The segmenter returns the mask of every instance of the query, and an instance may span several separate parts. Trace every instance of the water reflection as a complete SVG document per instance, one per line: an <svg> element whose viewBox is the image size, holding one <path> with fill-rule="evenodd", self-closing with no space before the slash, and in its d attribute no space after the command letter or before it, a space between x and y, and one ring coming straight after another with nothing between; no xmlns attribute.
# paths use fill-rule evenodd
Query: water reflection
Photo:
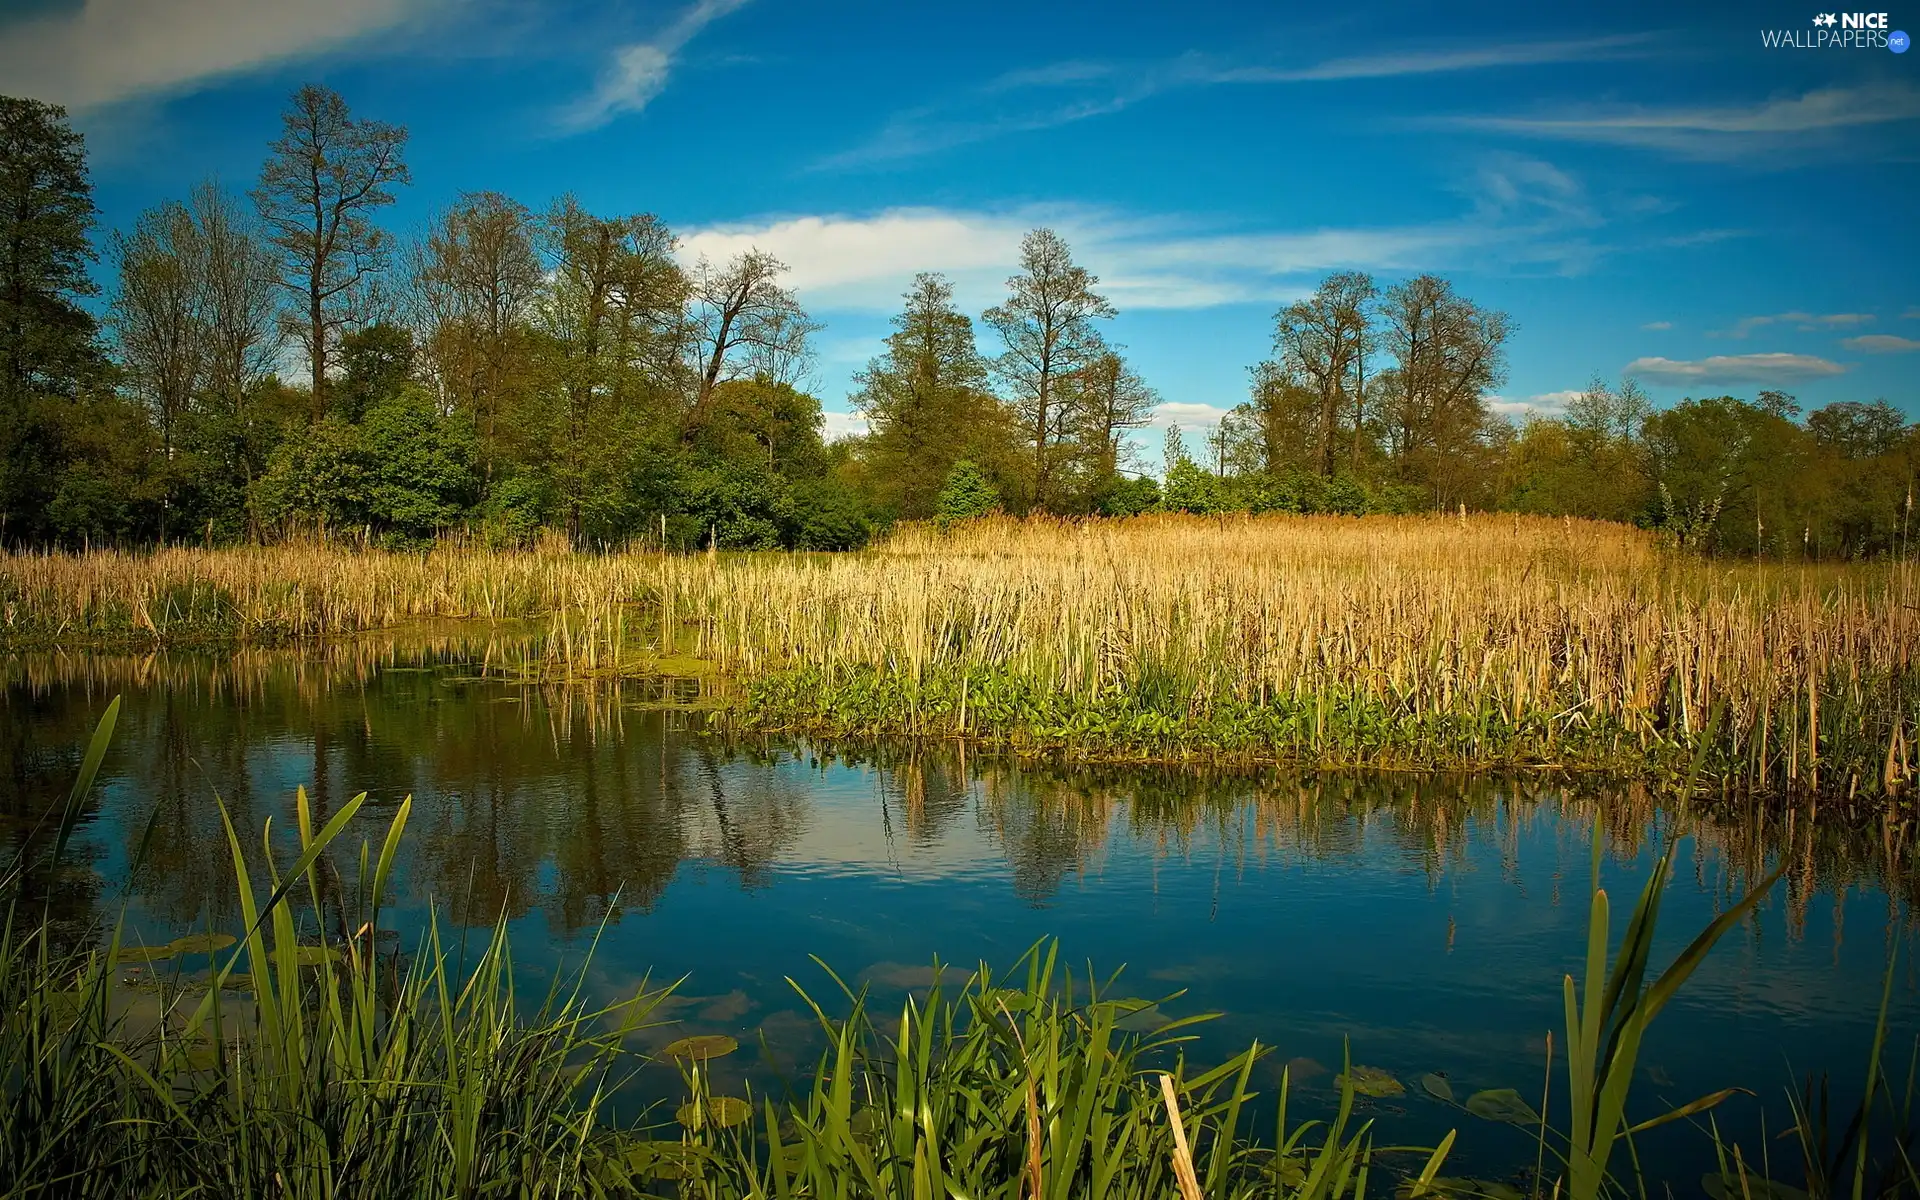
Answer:
<svg viewBox="0 0 1920 1200"><path fill-rule="evenodd" d="M14 852L46 840L93 724L111 695L125 694L121 726L69 867L35 876L36 891L75 936L118 899L136 857L131 921L151 934L234 919L217 795L254 847L267 820L285 830L295 787L306 786L320 820L363 788L371 797L348 841L378 840L402 796L416 797L398 882L402 936L433 908L455 926L481 929L504 917L530 970L549 973L596 941L593 986L608 994L633 988L646 972L693 976L671 1009L685 1031L765 1036L777 1063L802 1063L813 1046L811 1020L783 979L823 988L809 952L886 994L926 985L929 960L1009 962L1037 936L1058 935L1071 959L1129 968L1141 992L1187 991L1171 1011L1224 1010L1206 1046L1269 1040L1307 1088L1325 1090L1350 1038L1362 1060L1408 1074L1446 1069L1459 1089L1538 1081L1545 1031L1558 1024L1558 983L1582 947L1590 840L1599 826L1615 895L1631 894L1663 838L1686 838L1660 954L1668 955L1780 855L1793 866L1784 885L1669 1008L1649 1045L1647 1088L1674 1101L1735 1084L1775 1097L1795 1066L1849 1069L1866 1054L1888 941L1907 927L1916 883L1904 824L1849 828L1706 808L1664 807L1642 787L1567 786L1551 779L1061 767L932 746L831 747L729 734L707 715L700 684L558 689L519 686L496 676L517 652L494 639L451 636L222 659L72 657L10 660L0 730L0 833ZM1897 990L1896 1017L1909 1029L1920 1010L1910 974ZM1412 1105L1409 1138L1456 1115Z"/></svg>

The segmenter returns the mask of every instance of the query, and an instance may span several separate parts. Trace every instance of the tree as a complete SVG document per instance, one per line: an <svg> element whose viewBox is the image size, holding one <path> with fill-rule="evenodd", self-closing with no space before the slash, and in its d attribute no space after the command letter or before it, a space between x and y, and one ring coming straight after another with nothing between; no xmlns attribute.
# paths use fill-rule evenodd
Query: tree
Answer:
<svg viewBox="0 0 1920 1200"><path fill-rule="evenodd" d="M1483 309L1455 293L1447 280L1423 274L1389 288L1382 304L1385 345L1395 364L1382 386L1388 442L1400 478L1428 486L1443 508L1469 498L1464 491L1469 481L1484 474L1476 457L1487 422L1486 394L1506 380L1505 343L1514 328L1505 313Z"/></svg>
<svg viewBox="0 0 1920 1200"><path fill-rule="evenodd" d="M1820 446L1848 460L1869 459L1894 453L1907 433L1907 424L1902 414L1884 399L1868 404L1853 402L1837 402L1816 410L1807 417L1806 427Z"/></svg>
<svg viewBox="0 0 1920 1200"><path fill-rule="evenodd" d="M1081 442L1090 508L1098 509L1106 492L1120 482L1122 468L1130 464L1130 449L1126 440L1129 431L1149 425L1160 397L1130 368L1117 350L1110 348L1094 355L1077 373L1073 381L1074 406L1079 422L1078 437Z"/></svg>
<svg viewBox="0 0 1920 1200"><path fill-rule="evenodd" d="M1333 475L1341 419L1364 380L1364 355L1371 341L1367 306L1378 293L1371 276L1360 272L1337 272L1323 280L1312 297L1292 304L1276 314L1274 344L1282 370L1299 378L1318 399L1313 445L1316 468L1323 477Z"/></svg>
<svg viewBox="0 0 1920 1200"><path fill-rule="evenodd" d="M1022 241L1021 272L1008 280L1008 300L988 310L982 318L999 334L1006 348L994 364L994 372L1010 391L1032 455L1030 506L1046 510L1057 503L1056 482L1077 426L1078 414L1069 382L1072 376L1105 350L1092 322L1116 315L1112 304L1093 290L1099 279L1073 262L1068 244L1051 229L1041 228L1028 233Z"/></svg>
<svg viewBox="0 0 1920 1200"><path fill-rule="evenodd" d="M28 396L69 395L100 366L95 319L78 301L98 291L86 272L94 254L88 236L96 217L81 136L67 127L65 109L28 99L0 96L0 400L15 410Z"/></svg>
<svg viewBox="0 0 1920 1200"><path fill-rule="evenodd" d="M545 281L536 247L534 218L524 205L495 192L464 193L409 250L410 308L425 373L439 388L444 409L469 413L478 437L483 484L490 483L506 456L513 413L534 385L530 321Z"/></svg>
<svg viewBox="0 0 1920 1200"><path fill-rule="evenodd" d="M416 354L411 331L405 327L385 322L376 322L344 335L339 346L342 376L333 392L332 409L348 422L359 423L372 407L398 393L413 377Z"/></svg>
<svg viewBox="0 0 1920 1200"><path fill-rule="evenodd" d="M936 498L936 518L943 528L957 521L975 519L989 515L1000 507L1000 495L984 471L976 464L964 460L955 464Z"/></svg>
<svg viewBox="0 0 1920 1200"><path fill-rule="evenodd" d="M531 432L543 443L556 491L564 499L567 530L571 537L623 535L628 449L648 419L674 425L686 331L687 278L673 259L673 234L652 214L610 218L595 217L569 195L558 201L545 219L541 241L550 281L536 305L536 320L558 389L556 411L545 414L545 429Z"/></svg>
<svg viewBox="0 0 1920 1200"><path fill-rule="evenodd" d="M411 182L403 154L408 134L403 127L353 118L344 99L331 89L309 83L294 93L283 117L284 135L274 143L253 196L270 240L281 256L283 285L298 296L302 311L293 329L310 363L312 410L316 420L327 412L328 369L333 363L335 334L362 319L368 287L385 267L390 239L371 219L373 211L394 201L393 187Z"/></svg>
<svg viewBox="0 0 1920 1200"><path fill-rule="evenodd" d="M886 350L855 377L860 389L851 400L870 425L864 450L874 469L881 498L902 516L915 520L933 515L937 494L958 460L991 456L1004 427L1002 405L987 390L987 365L976 350L972 321L952 306L952 285L939 274L921 273L904 296L904 309L895 315Z"/></svg>
<svg viewBox="0 0 1920 1200"><path fill-rule="evenodd" d="M195 186L188 201L198 255L195 267L204 388L221 407L244 422L247 397L273 373L283 341L274 253L237 199L210 180Z"/></svg>
<svg viewBox="0 0 1920 1200"><path fill-rule="evenodd" d="M157 425L163 459L174 459L176 436L203 378L207 345L200 309L205 289L199 277L205 260L195 222L184 204L168 202L139 216L131 233L113 233L109 250L118 282L109 320L121 361L136 394L146 403Z"/></svg>
<svg viewBox="0 0 1920 1200"><path fill-rule="evenodd" d="M689 437L705 415L706 406L716 387L730 379L762 375L779 382L794 383L809 357L808 338L821 327L809 319L792 292L777 284L787 266L771 254L752 248L719 267L702 257L692 271L693 328L700 374L685 434Z"/></svg>

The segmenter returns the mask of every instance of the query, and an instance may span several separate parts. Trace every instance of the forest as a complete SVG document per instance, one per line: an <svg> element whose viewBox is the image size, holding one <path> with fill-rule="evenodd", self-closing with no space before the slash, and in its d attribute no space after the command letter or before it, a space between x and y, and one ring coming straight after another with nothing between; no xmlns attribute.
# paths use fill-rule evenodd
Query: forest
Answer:
<svg viewBox="0 0 1920 1200"><path fill-rule="evenodd" d="M1136 442L1163 398L1102 331L1116 309L1058 233L1033 229L1003 301L971 317L940 274L920 273L904 294L884 351L855 377L866 434L825 441L820 398L806 391L817 332L776 257L754 249L723 262L687 261L656 215L594 213L569 194L540 209L496 192L463 193L418 229L392 229L379 220L409 181L406 129L354 114L340 94L310 84L293 94L255 182L243 192L210 179L120 229L100 230L83 141L58 106L0 96L0 539L15 547L219 545L321 535L404 549L450 535L501 547L557 536L578 547L849 550L897 521L1013 514L1518 512L1630 522L1706 552L1787 559L1859 559L1906 554L1920 429L1885 400L1837 402L1809 412L1783 392L1695 397L1658 409L1635 381L1597 378L1559 414L1508 419L1490 408L1517 325L1431 273L1384 284L1361 272L1336 272L1274 315L1271 356L1249 367L1247 397L1214 428L1165 432L1164 470L1147 472Z"/></svg>

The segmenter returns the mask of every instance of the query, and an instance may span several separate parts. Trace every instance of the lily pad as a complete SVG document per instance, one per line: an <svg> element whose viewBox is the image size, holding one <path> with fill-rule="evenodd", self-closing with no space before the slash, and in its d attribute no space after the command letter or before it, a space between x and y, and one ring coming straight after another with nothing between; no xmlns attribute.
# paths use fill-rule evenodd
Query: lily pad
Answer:
<svg viewBox="0 0 1920 1200"><path fill-rule="evenodd" d="M234 945L237 939L232 935L224 933L203 933L184 936L173 941L166 948L177 954L187 954L202 955L214 953Z"/></svg>
<svg viewBox="0 0 1920 1200"><path fill-rule="evenodd" d="M727 1096L713 1096L706 1101L704 1123L724 1129L745 1122L752 1114L751 1105L744 1099ZM701 1123L701 1114L694 1102L687 1102L676 1111L676 1119L684 1126L692 1128Z"/></svg>
<svg viewBox="0 0 1920 1200"><path fill-rule="evenodd" d="M225 976L221 984L222 990L239 991L253 991L253 981L251 975L245 972L232 972Z"/></svg>
<svg viewBox="0 0 1920 1200"><path fill-rule="evenodd" d="M873 1106L866 1106L855 1112L849 1122L849 1129L857 1136L872 1136L884 1130L886 1123L885 1115L880 1108Z"/></svg>
<svg viewBox="0 0 1920 1200"><path fill-rule="evenodd" d="M1745 1177L1744 1184L1740 1178L1730 1175L1708 1174L1702 1177L1702 1187L1713 1200L1801 1200L1808 1200L1808 1193L1802 1189L1764 1179L1750 1174Z"/></svg>
<svg viewBox="0 0 1920 1200"><path fill-rule="evenodd" d="M158 946L154 947L122 945L118 952L118 961L122 963L151 963L163 961L174 957L177 952L172 946Z"/></svg>
<svg viewBox="0 0 1920 1200"><path fill-rule="evenodd" d="M665 1046L662 1052L666 1057L706 1060L725 1056L737 1050L739 1044L735 1038L724 1035L697 1035L679 1039Z"/></svg>
<svg viewBox="0 0 1920 1200"><path fill-rule="evenodd" d="M1389 1072L1383 1069L1369 1066L1356 1066L1335 1078L1336 1087L1351 1087L1356 1095L1374 1098L1400 1097L1405 1091L1403 1084Z"/></svg>
<svg viewBox="0 0 1920 1200"><path fill-rule="evenodd" d="M1424 1196L1440 1197L1444 1200L1526 1200L1520 1189L1505 1182L1467 1178L1439 1177L1430 1181ZM1401 1184L1395 1193L1399 1200L1407 1200L1412 1195L1413 1181L1409 1180Z"/></svg>
<svg viewBox="0 0 1920 1200"><path fill-rule="evenodd" d="M1423 1074L1420 1080L1421 1087L1431 1096L1447 1103L1452 1103L1455 1097L1450 1084L1444 1076L1436 1073Z"/></svg>
<svg viewBox="0 0 1920 1200"><path fill-rule="evenodd" d="M340 958L340 952L333 947L322 945L298 945L293 948L292 954L294 963L302 967L318 967L326 963L337 962Z"/></svg>
<svg viewBox="0 0 1920 1200"><path fill-rule="evenodd" d="M1473 1094L1465 1103L1466 1110L1473 1115L1487 1120L1518 1125L1536 1125L1542 1119L1516 1090L1508 1088L1486 1090Z"/></svg>

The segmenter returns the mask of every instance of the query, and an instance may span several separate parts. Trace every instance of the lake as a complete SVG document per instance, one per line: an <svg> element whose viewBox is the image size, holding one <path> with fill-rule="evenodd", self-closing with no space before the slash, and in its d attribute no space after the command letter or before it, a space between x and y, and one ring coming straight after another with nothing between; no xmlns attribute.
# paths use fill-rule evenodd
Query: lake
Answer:
<svg viewBox="0 0 1920 1200"><path fill-rule="evenodd" d="M1123 991L1165 1001L1145 1020L1218 1010L1191 1053L1216 1060L1255 1038L1274 1047L1259 1076L1268 1089L1285 1066L1307 1110L1329 1109L1344 1050L1407 1081L1408 1096L1368 1104L1389 1141L1429 1141L1461 1125L1454 1165L1498 1175L1534 1158L1529 1139L1426 1098L1413 1081L1443 1071L1457 1094L1506 1085L1540 1096L1548 1032L1562 1025L1560 981L1583 950L1595 823L1604 831L1603 879L1622 915L1665 837L1680 839L1656 963L1662 965L1781 854L1794 866L1751 921L1731 933L1657 1022L1644 1054L1632 1114L1642 1118L1722 1086L1752 1089L1720 1110L1722 1128L1752 1147L1787 1123L1786 1089L1807 1070L1832 1070L1836 1100L1851 1104L1865 1065L1890 946L1903 944L1893 989L1894 1065L1902 1075L1920 1007L1920 986L1904 952L1915 879L1897 830L1842 830L1676 810L1632 785L1571 784L1549 778L1069 768L940 746L831 747L713 731L699 682L543 690L493 676L498 647L448 636L222 658L42 656L6 660L0 832L19 847L66 794L90 730L113 695L125 696L116 737L76 842L79 867L37 882L71 930L127 904L131 935L154 943L186 930L235 924L217 795L252 839L267 818L289 833L295 787L305 785L322 815L367 790L351 841L378 840L400 799L414 796L393 923L411 948L431 906L450 930L484 931L504 915L530 989L579 964L597 938L588 986L607 998L685 977L652 1039L722 1031L745 1044L725 1067L765 1087L817 1055L822 1040L793 983L842 1010L819 958L890 1010L931 979L932 963L1009 965L1039 938L1058 938L1063 959L1107 973L1124 966ZM1675 1176L1704 1168L1705 1142L1684 1130L1648 1140L1649 1162ZM1768 1139L1777 1164L1792 1146Z"/></svg>

